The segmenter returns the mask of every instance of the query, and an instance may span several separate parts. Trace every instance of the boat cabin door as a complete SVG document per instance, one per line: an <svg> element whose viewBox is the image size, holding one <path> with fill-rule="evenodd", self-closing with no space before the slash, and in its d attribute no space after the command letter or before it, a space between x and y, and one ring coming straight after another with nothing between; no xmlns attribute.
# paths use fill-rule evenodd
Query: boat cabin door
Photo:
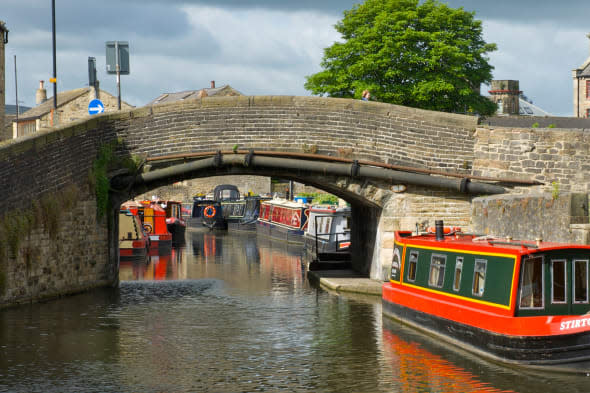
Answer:
<svg viewBox="0 0 590 393"><path fill-rule="evenodd" d="M521 276L519 306L519 315L577 315L584 314L590 310L589 283L589 261L587 257L578 257L574 255L561 256L545 255L531 255L523 258L521 265Z"/></svg>

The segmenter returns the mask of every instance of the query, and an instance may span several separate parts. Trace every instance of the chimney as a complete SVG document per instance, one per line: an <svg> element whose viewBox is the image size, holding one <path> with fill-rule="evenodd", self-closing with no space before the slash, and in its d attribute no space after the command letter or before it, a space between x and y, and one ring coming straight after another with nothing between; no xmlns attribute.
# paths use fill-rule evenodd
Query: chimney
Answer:
<svg viewBox="0 0 590 393"><path fill-rule="evenodd" d="M40 105L42 103L47 100L47 92L45 88L44 87L44 82L45 81L41 80L39 85L39 89L36 92L36 105Z"/></svg>
<svg viewBox="0 0 590 393"><path fill-rule="evenodd" d="M213 81L215 80L211 81L211 89L214 89L215 87L215 81Z"/></svg>

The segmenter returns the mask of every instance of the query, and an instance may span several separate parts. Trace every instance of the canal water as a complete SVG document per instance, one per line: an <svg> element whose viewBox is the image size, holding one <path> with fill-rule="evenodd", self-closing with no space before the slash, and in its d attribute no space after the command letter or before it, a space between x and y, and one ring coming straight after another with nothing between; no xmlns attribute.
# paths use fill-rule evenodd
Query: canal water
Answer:
<svg viewBox="0 0 590 393"><path fill-rule="evenodd" d="M446 345L382 317L380 299L364 296L340 295L323 290L307 281L302 249L251 235L198 230L187 233L185 246L173 249L169 255L151 257L148 262L120 264L120 288L98 290L49 302L0 311L0 392L489 392L590 392L590 377L530 373L493 364L450 348Z"/></svg>

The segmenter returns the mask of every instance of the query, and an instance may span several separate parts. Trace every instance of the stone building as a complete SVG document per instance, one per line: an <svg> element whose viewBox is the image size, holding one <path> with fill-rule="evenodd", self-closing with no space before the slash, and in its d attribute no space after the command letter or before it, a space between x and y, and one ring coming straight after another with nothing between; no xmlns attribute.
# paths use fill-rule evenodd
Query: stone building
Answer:
<svg viewBox="0 0 590 393"><path fill-rule="evenodd" d="M497 115L519 115L519 99L521 92L519 89L519 80L492 80L491 85L491 90L489 90L490 95L490 99L498 105Z"/></svg>
<svg viewBox="0 0 590 393"><path fill-rule="evenodd" d="M580 67L575 69L572 71L573 83L573 90L574 94L573 99L573 117L579 117L590 118L590 57L588 57L584 63ZM590 40L590 33L586 35Z"/></svg>
<svg viewBox="0 0 590 393"><path fill-rule="evenodd" d="M16 138L36 132L45 128L68 123L91 116L88 111L88 105L94 98L99 98L104 105L105 112L118 110L118 98L105 91L101 90L96 91L93 87L86 87L63 92L57 94L57 114L53 110L53 98L47 99L46 89L44 87L43 81L40 81L40 86L36 93L36 106L19 116L18 123L13 120L12 127L12 137ZM133 108L134 107L122 101L120 109L124 110Z"/></svg>
<svg viewBox="0 0 590 393"><path fill-rule="evenodd" d="M5 46L8 41L8 30L5 25L4 21L0 21L0 140L4 129L5 119Z"/></svg>
<svg viewBox="0 0 590 393"><path fill-rule="evenodd" d="M236 90L229 85L225 85L220 87L216 87L215 81L211 81L210 88L204 88L197 90L189 90L180 92L168 93L164 93L146 105L149 106L162 103L168 103L177 101L193 99L216 96L240 96L244 94Z"/></svg>

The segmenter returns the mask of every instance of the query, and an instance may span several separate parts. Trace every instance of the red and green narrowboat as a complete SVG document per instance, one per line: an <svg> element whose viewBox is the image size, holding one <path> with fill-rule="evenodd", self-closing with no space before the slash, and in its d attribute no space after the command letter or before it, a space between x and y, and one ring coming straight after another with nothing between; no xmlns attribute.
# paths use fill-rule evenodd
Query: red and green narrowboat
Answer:
<svg viewBox="0 0 590 393"><path fill-rule="evenodd" d="M445 232L441 222L437 222L435 233L396 232L392 265L389 282L383 285L383 314L447 340L467 350L496 361L564 372L590 373L590 307L589 280L590 246L534 241L523 241L462 233L456 228Z"/></svg>

